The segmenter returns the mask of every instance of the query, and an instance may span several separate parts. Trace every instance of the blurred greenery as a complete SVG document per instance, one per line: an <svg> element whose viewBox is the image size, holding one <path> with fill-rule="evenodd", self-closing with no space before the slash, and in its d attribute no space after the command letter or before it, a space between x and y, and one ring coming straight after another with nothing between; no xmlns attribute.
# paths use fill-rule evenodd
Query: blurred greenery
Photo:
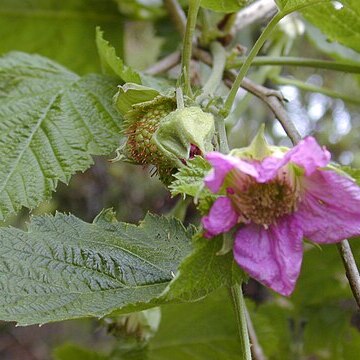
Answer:
<svg viewBox="0 0 360 360"><path fill-rule="evenodd" d="M119 55L123 56L123 18L119 13L113 0L0 0L0 55L14 49L32 53L37 53L51 58L80 74L84 74L100 70L96 46L94 41L95 37L95 27L99 26L105 31L107 38L116 48Z"/></svg>

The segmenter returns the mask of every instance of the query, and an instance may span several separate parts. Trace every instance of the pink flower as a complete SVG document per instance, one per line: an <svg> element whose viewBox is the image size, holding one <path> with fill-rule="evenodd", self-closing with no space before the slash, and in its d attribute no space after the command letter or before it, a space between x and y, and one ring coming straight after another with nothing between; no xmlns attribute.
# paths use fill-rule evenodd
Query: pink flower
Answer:
<svg viewBox="0 0 360 360"><path fill-rule="evenodd" d="M228 231L237 225L233 250L235 260L252 277L281 294L290 295L293 291L300 271L303 254L302 237L317 243L335 243L345 238L360 235L360 188L351 179L325 167L329 164L330 154L326 149L319 146L314 138L307 137L289 151L277 153L259 160L248 158L241 158L216 152L208 153L206 157L213 168L205 179L206 186L213 192L221 195L213 204L207 216L203 217L202 221L206 237L212 237Z"/></svg>

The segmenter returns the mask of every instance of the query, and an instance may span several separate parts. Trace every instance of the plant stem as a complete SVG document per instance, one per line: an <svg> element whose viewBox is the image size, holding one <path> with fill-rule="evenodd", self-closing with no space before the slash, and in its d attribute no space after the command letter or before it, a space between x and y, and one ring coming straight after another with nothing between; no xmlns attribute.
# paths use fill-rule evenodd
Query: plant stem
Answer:
<svg viewBox="0 0 360 360"><path fill-rule="evenodd" d="M203 88L203 92L196 100L201 103L204 100L210 95L214 95L215 92L222 80L225 67L226 58L226 54L225 50L222 45L218 42L214 42L210 44L210 49L213 56L213 65L211 73L208 79Z"/></svg>
<svg viewBox="0 0 360 360"><path fill-rule="evenodd" d="M342 259L346 272L347 277L352 291L355 299L359 308L360 308L360 277L358 269L348 240L344 240L337 244L338 250Z"/></svg>
<svg viewBox="0 0 360 360"><path fill-rule="evenodd" d="M335 92L330 89L317 86L308 83L295 79L291 79L283 77L277 76L275 77L271 77L270 79L276 83L278 84L285 85L292 85L302 90L311 92L320 93L326 95L330 97L337 98L341 99L349 103L358 105L360 104L360 100Z"/></svg>
<svg viewBox="0 0 360 360"><path fill-rule="evenodd" d="M188 96L192 96L191 83L190 78L191 80L191 69L190 71L192 48L193 40L193 36L196 25L197 16L200 5L200 0L189 0L189 7L186 25L185 34L183 42L182 59L182 76L184 93Z"/></svg>
<svg viewBox="0 0 360 360"><path fill-rule="evenodd" d="M254 360L265 360L267 359L259 342L256 333L249 313L246 307L245 308L247 324L251 346L251 352Z"/></svg>
<svg viewBox="0 0 360 360"><path fill-rule="evenodd" d="M246 316L246 307L242 291L241 284L234 284L230 289L232 299L234 307L236 318L239 334L242 349L243 360L250 360L252 359L248 332Z"/></svg>
<svg viewBox="0 0 360 360"><path fill-rule="evenodd" d="M233 104L238 90L240 88L242 81L250 67L253 60L256 56L262 47L265 42L269 37L279 21L286 16L291 13L308 7L327 2L329 0L314 0L314 2L292 6L287 7L287 5L285 5L284 9L275 14L257 40L251 50L248 56L242 65L230 91L225 102L224 107L222 110L223 115L227 116L231 110Z"/></svg>
<svg viewBox="0 0 360 360"><path fill-rule="evenodd" d="M277 13L271 20L266 27L260 36L251 50L248 56L242 65L239 72L227 97L225 102L223 110L224 116L227 116L231 110L234 101L238 90L240 87L242 81L250 67L253 60L260 50L263 45L270 35L277 24L282 18L284 15L281 13Z"/></svg>
<svg viewBox="0 0 360 360"><path fill-rule="evenodd" d="M316 68L328 70L339 71L351 73L360 73L360 64L354 62L322 60L309 58L287 57L257 56L252 60L251 66L264 66L268 65L291 66L295 66ZM232 63L227 66L228 69L232 68L234 69L239 67L243 65L246 60L246 58L236 60Z"/></svg>
<svg viewBox="0 0 360 360"><path fill-rule="evenodd" d="M230 149L228 144L226 131L224 117L218 114L214 114L215 120L215 124L216 130L218 134L219 144L219 151L224 154L228 154Z"/></svg>
<svg viewBox="0 0 360 360"><path fill-rule="evenodd" d="M168 55L149 67L145 70L145 73L149 75L155 75L163 73L169 70L178 64L179 64L181 55L179 51L176 51Z"/></svg>
<svg viewBox="0 0 360 360"><path fill-rule="evenodd" d="M177 105L177 109L184 109L185 106L184 105L183 93L181 88L177 88L175 94L176 92L176 99Z"/></svg>

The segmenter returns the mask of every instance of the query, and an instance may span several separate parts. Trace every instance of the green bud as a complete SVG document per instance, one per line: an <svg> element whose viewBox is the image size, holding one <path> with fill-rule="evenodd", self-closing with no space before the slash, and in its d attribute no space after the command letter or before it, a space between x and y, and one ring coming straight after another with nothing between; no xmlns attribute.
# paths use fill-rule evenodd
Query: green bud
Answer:
<svg viewBox="0 0 360 360"><path fill-rule="evenodd" d="M192 146L198 148L202 155L213 150L213 146L212 141L215 133L214 118L212 114L203 112L200 108L195 106L176 110L170 113L162 120L158 129L155 133L152 140L157 146L158 150L165 157L176 167L181 167L191 155Z"/></svg>

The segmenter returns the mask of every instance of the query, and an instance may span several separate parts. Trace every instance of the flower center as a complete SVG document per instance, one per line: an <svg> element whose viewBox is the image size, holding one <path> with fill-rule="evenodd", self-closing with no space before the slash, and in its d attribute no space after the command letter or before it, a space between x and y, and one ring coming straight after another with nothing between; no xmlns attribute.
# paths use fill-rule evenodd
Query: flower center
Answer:
<svg viewBox="0 0 360 360"><path fill-rule="evenodd" d="M276 221L276 219L293 212L296 210L298 199L298 194L294 185L291 184L285 176L283 178L279 178L267 183L258 183L252 178L248 177L248 183L242 191L238 191L232 188L228 189L228 196L232 201L235 208L244 216L245 220L254 222L254 223L263 225L266 227Z"/></svg>

